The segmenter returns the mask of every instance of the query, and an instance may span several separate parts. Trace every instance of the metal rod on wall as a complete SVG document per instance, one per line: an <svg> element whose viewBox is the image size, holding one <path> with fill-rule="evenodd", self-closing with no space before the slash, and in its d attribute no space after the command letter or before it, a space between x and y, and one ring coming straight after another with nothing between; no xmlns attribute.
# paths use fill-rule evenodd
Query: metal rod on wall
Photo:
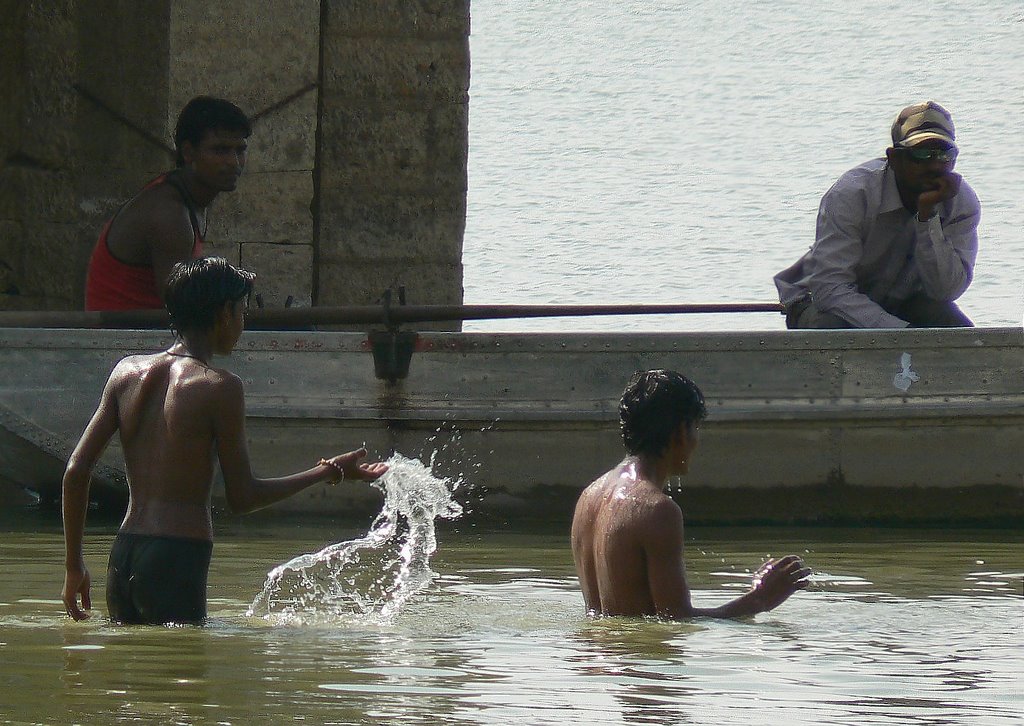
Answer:
<svg viewBox="0 0 1024 726"><path fill-rule="evenodd" d="M691 303L687 304L551 305L402 305L385 308L379 305L299 308L250 309L246 326L252 329L284 329L314 326L359 325L392 325L420 322L556 317L577 317L623 315L654 315L783 312L783 305L776 303ZM0 327L31 328L85 328L158 329L167 327L167 312L159 310L93 312L71 311L0 311Z"/></svg>

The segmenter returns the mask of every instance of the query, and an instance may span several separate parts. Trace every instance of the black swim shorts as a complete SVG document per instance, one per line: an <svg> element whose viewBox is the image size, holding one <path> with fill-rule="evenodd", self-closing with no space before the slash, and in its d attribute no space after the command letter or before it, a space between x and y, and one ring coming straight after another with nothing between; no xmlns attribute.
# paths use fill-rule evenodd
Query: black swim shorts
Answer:
<svg viewBox="0 0 1024 726"><path fill-rule="evenodd" d="M173 537L144 535L121 532L115 538L108 563L106 597L109 617L112 621L131 624L202 623L206 617L206 596L208 571L212 553L212 541Z"/></svg>

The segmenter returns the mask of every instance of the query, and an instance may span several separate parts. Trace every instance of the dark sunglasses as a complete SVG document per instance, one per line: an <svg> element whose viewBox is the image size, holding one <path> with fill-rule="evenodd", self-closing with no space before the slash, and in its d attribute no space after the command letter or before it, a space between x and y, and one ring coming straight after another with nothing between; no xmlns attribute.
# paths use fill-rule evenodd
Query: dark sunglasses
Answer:
<svg viewBox="0 0 1024 726"><path fill-rule="evenodd" d="M945 148L947 149L935 148L901 147L900 150L908 156L911 161L918 163L925 163L935 161L943 163L951 163L955 161L958 155L958 150L955 148Z"/></svg>

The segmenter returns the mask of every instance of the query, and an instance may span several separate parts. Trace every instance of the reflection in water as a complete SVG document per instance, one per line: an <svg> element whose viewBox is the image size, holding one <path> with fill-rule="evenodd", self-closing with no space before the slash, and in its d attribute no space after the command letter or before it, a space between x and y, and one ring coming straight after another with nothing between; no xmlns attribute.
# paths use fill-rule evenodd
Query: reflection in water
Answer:
<svg viewBox="0 0 1024 726"><path fill-rule="evenodd" d="M51 694L68 714L70 723L95 712L98 704L105 703L111 722L147 721L158 718L172 724L186 714L211 716L217 702L225 697L222 675L210 672L216 660L210 656L211 642L197 626L113 626L106 624L92 631L70 626L62 630L63 667L60 676L63 688L60 693Z"/></svg>
<svg viewBox="0 0 1024 726"><path fill-rule="evenodd" d="M455 519L462 514L462 508L454 499L453 494L460 482L436 477L420 461L395 454L387 462L390 471L372 485L382 490L385 496L383 507L365 537L331 545L316 553L299 556L271 571L262 590L247 611L248 616L264 616L277 622L295 624L354 617L364 620L391 621L408 599L428 585L435 576L428 563L436 548L435 518Z"/></svg>
<svg viewBox="0 0 1024 726"><path fill-rule="evenodd" d="M1018 725L1024 640L1021 624L1023 540L1019 532L735 529L693 534L703 545L688 556L695 599L712 607L735 596L728 584L747 564L770 551L790 551L799 540L818 571L818 583L773 612L738 622L703 619L682 623L620 618L586 619L566 534L475 529L464 517L445 533L429 564L438 571L427 592L409 599L390 623L359 614L321 619L303 613L302 626L278 627L276 617L250 619L243 613L287 535L289 551L304 551L336 530L336 524L304 522L274 536L242 530L226 537L235 546L219 549L210 578L220 603L207 627L112 626L100 613L83 623L69 622L52 593L60 581L63 546L58 526L46 534L3 532L0 559L0 628L0 723L414 723L457 725L679 723L709 724L782 723L794 726L940 724ZM109 549L109 537L87 541L87 559L100 560Z"/></svg>
<svg viewBox="0 0 1024 726"><path fill-rule="evenodd" d="M674 662L686 661L687 637L704 629L704 624L697 622L669 623L652 619L602 618L587 621L572 637L577 652L569 659L575 669L593 684L594 690L602 692L602 698L607 700L604 711L620 712L625 723L686 723L689 697L697 691L686 673L670 674L664 670Z"/></svg>

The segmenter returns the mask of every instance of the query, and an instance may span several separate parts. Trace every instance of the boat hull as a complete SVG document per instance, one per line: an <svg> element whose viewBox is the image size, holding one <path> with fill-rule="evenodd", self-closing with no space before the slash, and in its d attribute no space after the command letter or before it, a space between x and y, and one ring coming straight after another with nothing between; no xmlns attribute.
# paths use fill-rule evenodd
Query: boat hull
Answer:
<svg viewBox="0 0 1024 726"><path fill-rule="evenodd" d="M617 401L627 377L638 368L678 368L704 389L709 410L698 454L678 496L691 521L730 523L747 522L1010 523L1024 515L1024 338L1020 329L878 331L793 331L738 333L582 334L424 333L416 336L406 378L392 382L376 378L372 344L365 333L257 331L245 333L233 355L218 362L241 376L247 393L247 426L254 467L259 475L283 474L312 465L319 457L365 444L377 458L395 451L433 461L436 472L465 480L463 498L482 515L567 517L580 488L617 462L622 454L617 422ZM122 355L157 350L171 342L167 335L151 331L1 329L0 334L0 463L5 478L50 500L57 496L61 466L96 404L105 376ZM379 494L362 484L314 488L278 505L285 510L322 514L361 513L376 508ZM115 500L125 489L117 442L107 451L94 490Z"/></svg>

